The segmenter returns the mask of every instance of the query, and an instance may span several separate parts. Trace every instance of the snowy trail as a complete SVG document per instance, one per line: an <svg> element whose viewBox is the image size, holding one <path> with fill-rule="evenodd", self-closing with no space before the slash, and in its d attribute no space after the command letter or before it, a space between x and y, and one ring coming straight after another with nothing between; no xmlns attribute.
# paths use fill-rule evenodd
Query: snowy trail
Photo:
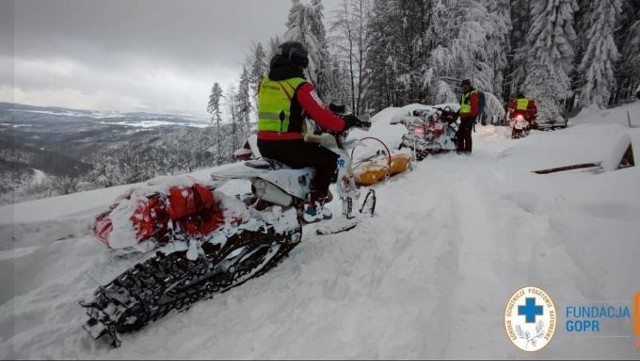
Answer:
<svg viewBox="0 0 640 361"><path fill-rule="evenodd" d="M475 156L462 160L456 165L453 161L443 165L452 169L444 173L453 174L456 180L449 195L455 210L453 216L457 221L455 231L447 238L457 241L459 272L456 288L451 302L452 326L450 347L444 356L451 357L473 358L482 355L501 358L513 358L518 356L518 350L501 347L505 343L506 335L496 331L503 328L503 316L507 298L517 289L524 286L537 284L536 253L532 251L536 242L544 237L547 231L544 217L538 217L523 210L516 204L507 200L500 194L501 172L495 165L495 154ZM465 347L460 346L460 340L464 340ZM508 351L501 354L497 350Z"/></svg>
<svg viewBox="0 0 640 361"><path fill-rule="evenodd" d="M196 305L186 313L174 313L138 333L123 336L123 346L116 350L92 341L78 328L85 318L75 300L90 295L96 285L85 275L107 270L114 275L135 261L136 257L115 261L90 237L73 238L47 243L44 236L35 237L37 232L24 234L19 243L40 244L31 253L14 258L15 298L0 307L0 314L5 323L11 316L18 321L11 327L14 337L4 335L13 348L14 357L50 357L59 358L82 357L145 357L149 351L144 345L168 344L172 346L152 353L168 356L205 357L209 355L226 358L254 357L261 358L280 358L316 357L329 348L346 357L363 358L417 357L444 355L450 315L450 302L458 272L457 249L448 232L455 231L455 215L448 194L429 186L419 198L412 185L418 177L426 176L425 181L445 182L448 175L432 171L426 162L423 167L378 188L380 211L378 216L361 224L347 241L342 235L316 236L307 232L303 243L278 267L268 274L237 289ZM36 329L45 320L41 333L55 331L68 347L57 348ZM53 268L35 272L23 269L39 262ZM386 221L400 212L405 223L390 226ZM203 334L208 336L190 340L176 335L176 330L185 335ZM75 262L56 262L54 258L63 253ZM255 340L262 340L254 350L248 350L237 345L255 344ZM52 314L48 298L59 299ZM52 279L57 274L68 274L66 279ZM284 343L274 354L273 344ZM400 330L387 325L404 324ZM26 279L20 274L30 275L35 279ZM28 350L42 350L33 354ZM291 340L291 334L300 336ZM327 338L328 332L336 337Z"/></svg>

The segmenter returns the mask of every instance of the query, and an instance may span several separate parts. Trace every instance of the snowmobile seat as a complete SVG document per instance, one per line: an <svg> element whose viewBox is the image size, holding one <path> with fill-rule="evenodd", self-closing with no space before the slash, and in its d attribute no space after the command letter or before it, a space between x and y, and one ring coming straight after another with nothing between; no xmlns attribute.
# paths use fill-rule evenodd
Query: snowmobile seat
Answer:
<svg viewBox="0 0 640 361"><path fill-rule="evenodd" d="M259 169L264 169L275 170L279 169L288 168L285 164L275 160L266 158L259 158L261 159L250 160L245 162L244 164L252 168Z"/></svg>

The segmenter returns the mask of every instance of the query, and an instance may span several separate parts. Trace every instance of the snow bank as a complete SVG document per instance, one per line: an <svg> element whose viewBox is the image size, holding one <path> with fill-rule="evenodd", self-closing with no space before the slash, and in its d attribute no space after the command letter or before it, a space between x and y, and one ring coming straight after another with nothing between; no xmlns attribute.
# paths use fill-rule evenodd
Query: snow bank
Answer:
<svg viewBox="0 0 640 361"><path fill-rule="evenodd" d="M609 109L599 109L595 106L582 109L578 115L567 122L569 126L585 124L618 124L622 126L629 127L629 121L634 128L640 127L640 101L635 101L635 102L618 107Z"/></svg>

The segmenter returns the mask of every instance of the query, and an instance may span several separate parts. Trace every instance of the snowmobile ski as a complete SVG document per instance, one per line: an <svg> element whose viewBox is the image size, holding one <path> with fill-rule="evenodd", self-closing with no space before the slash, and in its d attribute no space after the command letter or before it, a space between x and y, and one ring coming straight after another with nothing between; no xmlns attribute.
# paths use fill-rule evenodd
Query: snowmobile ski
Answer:
<svg viewBox="0 0 640 361"><path fill-rule="evenodd" d="M317 226L316 230L316 234L321 235L326 235L335 234L347 231L352 229L356 227L359 221L355 218L348 219L343 217L333 219L320 222Z"/></svg>
<svg viewBox="0 0 640 361"><path fill-rule="evenodd" d="M341 233L355 228L358 224L360 220L359 217L352 215L350 204L345 214L341 217L329 220L319 222L316 228L316 234L321 235L327 235ZM374 189L369 189L358 212L364 216L373 216L376 204L376 197Z"/></svg>

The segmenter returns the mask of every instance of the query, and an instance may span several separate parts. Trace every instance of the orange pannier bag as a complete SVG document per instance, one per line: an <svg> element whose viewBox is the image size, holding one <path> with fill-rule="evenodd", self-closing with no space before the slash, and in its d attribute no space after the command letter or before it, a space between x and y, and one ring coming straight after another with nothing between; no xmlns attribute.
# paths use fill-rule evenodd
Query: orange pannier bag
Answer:
<svg viewBox="0 0 640 361"><path fill-rule="evenodd" d="M386 164L386 162L383 163L375 161L366 163L362 167L362 169L354 172L354 180L357 185L371 185L384 180L389 173L389 168Z"/></svg>
<svg viewBox="0 0 640 361"><path fill-rule="evenodd" d="M394 175L403 172L408 169L411 159L411 154L402 153L400 154L396 154L391 157L390 175Z"/></svg>

